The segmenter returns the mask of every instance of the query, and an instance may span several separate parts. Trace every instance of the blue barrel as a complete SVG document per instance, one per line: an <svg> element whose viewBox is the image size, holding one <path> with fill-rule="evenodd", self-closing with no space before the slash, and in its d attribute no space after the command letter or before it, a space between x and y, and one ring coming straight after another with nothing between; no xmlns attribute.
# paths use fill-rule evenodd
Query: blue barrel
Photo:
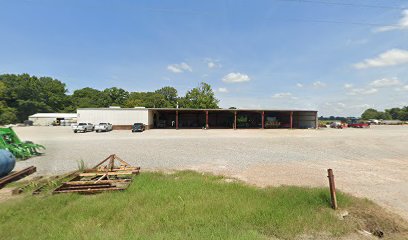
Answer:
<svg viewBox="0 0 408 240"><path fill-rule="evenodd" d="M14 168L16 161L16 160L13 154L6 150L0 150L0 177L3 177L10 173Z"/></svg>

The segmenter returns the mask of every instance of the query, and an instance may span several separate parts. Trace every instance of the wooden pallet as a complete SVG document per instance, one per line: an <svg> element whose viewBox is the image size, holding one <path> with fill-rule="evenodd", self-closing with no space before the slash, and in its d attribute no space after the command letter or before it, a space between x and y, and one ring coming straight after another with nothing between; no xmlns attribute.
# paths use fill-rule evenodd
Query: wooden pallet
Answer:
<svg viewBox="0 0 408 240"><path fill-rule="evenodd" d="M86 169L83 173L79 173L76 177L64 183L54 190L52 194L67 193L72 193L91 194L109 191L121 191L126 189L132 181L133 175L139 174L140 167L134 167L121 159L114 154L112 154L94 167L90 169ZM118 165L114 163L120 163Z"/></svg>
<svg viewBox="0 0 408 240"><path fill-rule="evenodd" d="M64 193L78 193L89 194L98 193L106 191L121 191L126 189L129 183L125 184L121 182L117 183L113 181L109 183L94 183L96 182L88 183L78 183L73 185L68 182L63 184L59 187L53 191L53 194Z"/></svg>

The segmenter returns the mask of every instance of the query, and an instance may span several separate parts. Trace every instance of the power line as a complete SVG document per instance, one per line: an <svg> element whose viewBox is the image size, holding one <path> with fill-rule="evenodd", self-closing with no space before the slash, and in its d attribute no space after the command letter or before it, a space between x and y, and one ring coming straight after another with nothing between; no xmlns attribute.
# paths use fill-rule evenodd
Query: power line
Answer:
<svg viewBox="0 0 408 240"><path fill-rule="evenodd" d="M284 21L303 22L311 22L322 23L341 24L360 25L378 27L383 26L398 27L397 25L383 24L378 23L360 22L345 21L339 20L334 20L316 19L283 19L280 21ZM279 19L275 19L278 20L279 22Z"/></svg>
<svg viewBox="0 0 408 240"><path fill-rule="evenodd" d="M358 7L373 8L386 9L403 10L408 8L399 7L395 6L375 5L371 5L359 4L351 3L335 2L331 2L316 0L276 0L274 1L292 2L307 3L318 4L335 5L339 6Z"/></svg>

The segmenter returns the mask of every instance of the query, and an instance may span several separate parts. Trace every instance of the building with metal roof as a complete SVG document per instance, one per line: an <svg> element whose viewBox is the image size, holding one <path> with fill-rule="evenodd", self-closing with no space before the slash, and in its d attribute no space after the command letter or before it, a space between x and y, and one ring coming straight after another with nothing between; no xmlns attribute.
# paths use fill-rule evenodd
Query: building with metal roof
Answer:
<svg viewBox="0 0 408 240"><path fill-rule="evenodd" d="M83 108L77 109L78 122L88 122L96 124L100 122L107 122L112 123L115 129L129 129L133 123L144 123L148 129L157 128L192 129L196 128L217 129L223 128L226 129L260 129L283 128L288 129L293 128L298 129L317 128L318 115L316 110L302 110L262 109L200 109L178 108L120 108L117 107L113 108Z"/></svg>
<svg viewBox="0 0 408 240"><path fill-rule="evenodd" d="M28 121L32 121L33 125L38 126L61 125L69 125L73 123L76 123L77 118L77 114L75 113L37 113L32 115L30 115Z"/></svg>

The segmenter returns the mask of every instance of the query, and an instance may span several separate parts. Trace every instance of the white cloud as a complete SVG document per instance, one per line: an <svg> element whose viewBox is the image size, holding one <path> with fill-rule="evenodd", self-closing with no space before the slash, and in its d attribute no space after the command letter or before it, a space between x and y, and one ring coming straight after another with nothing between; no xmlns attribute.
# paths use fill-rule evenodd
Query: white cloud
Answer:
<svg viewBox="0 0 408 240"><path fill-rule="evenodd" d="M408 63L408 51L399 49L392 49L382 53L377 57L369 59L365 59L364 61L354 64L354 67L358 69L362 69L374 67L380 67L391 66L406 63Z"/></svg>
<svg viewBox="0 0 408 240"><path fill-rule="evenodd" d="M396 25L389 26L385 26L377 28L373 31L378 32L382 32L396 30L401 30L408 29L408 9L402 11L402 17Z"/></svg>
<svg viewBox="0 0 408 240"><path fill-rule="evenodd" d="M303 84L299 83L297 83L296 86L300 88L304 87L303 86Z"/></svg>
<svg viewBox="0 0 408 240"><path fill-rule="evenodd" d="M404 90L408 91L408 85L406 85L403 87L403 91Z"/></svg>
<svg viewBox="0 0 408 240"><path fill-rule="evenodd" d="M206 62L209 69L221 68L221 64L219 64L219 60L215 60L210 58L206 58L205 61Z"/></svg>
<svg viewBox="0 0 408 240"><path fill-rule="evenodd" d="M363 88L353 88L355 89L350 89L350 91L346 94L351 95L369 95L374 94L378 92L378 89L372 88L367 88L369 89Z"/></svg>
<svg viewBox="0 0 408 240"><path fill-rule="evenodd" d="M293 96L292 93L287 92L283 92L281 93L277 93L272 96L272 98L285 99L291 99L295 100L299 98Z"/></svg>
<svg viewBox="0 0 408 240"><path fill-rule="evenodd" d="M179 64L172 64L167 66L167 69L172 72L175 73L181 73L187 71L192 72L192 69L187 63L183 62Z"/></svg>
<svg viewBox="0 0 408 240"><path fill-rule="evenodd" d="M345 85L344 83L344 88L349 89L353 87L353 84L346 83Z"/></svg>
<svg viewBox="0 0 408 240"><path fill-rule="evenodd" d="M238 72L234 73L230 73L223 77L222 81L225 82L229 83L233 83L246 82L251 80L249 76L245 74L242 74Z"/></svg>
<svg viewBox="0 0 408 240"><path fill-rule="evenodd" d="M320 81L317 81L313 83L313 87L318 88L322 88L326 86L326 84Z"/></svg>
<svg viewBox="0 0 408 240"><path fill-rule="evenodd" d="M229 92L227 88L220 87L219 89L218 87L218 92L223 93L228 93Z"/></svg>
<svg viewBox="0 0 408 240"><path fill-rule="evenodd" d="M183 72L181 69L173 65L169 65L168 67L167 65L167 69L172 72L175 73L179 73Z"/></svg>
<svg viewBox="0 0 408 240"><path fill-rule="evenodd" d="M372 107L368 104L360 104L356 105L350 105L349 108L354 109L363 109L363 110Z"/></svg>
<svg viewBox="0 0 408 240"><path fill-rule="evenodd" d="M207 64L209 68L215 68L217 66L216 63L212 62L208 62Z"/></svg>
<svg viewBox="0 0 408 240"><path fill-rule="evenodd" d="M370 86L375 87L386 87L397 86L401 84L401 82L396 78L384 78L376 80L375 80L370 83Z"/></svg>
<svg viewBox="0 0 408 240"><path fill-rule="evenodd" d="M339 102L336 104L340 107L344 107L342 108L346 107L346 104L342 103L343 102Z"/></svg>

